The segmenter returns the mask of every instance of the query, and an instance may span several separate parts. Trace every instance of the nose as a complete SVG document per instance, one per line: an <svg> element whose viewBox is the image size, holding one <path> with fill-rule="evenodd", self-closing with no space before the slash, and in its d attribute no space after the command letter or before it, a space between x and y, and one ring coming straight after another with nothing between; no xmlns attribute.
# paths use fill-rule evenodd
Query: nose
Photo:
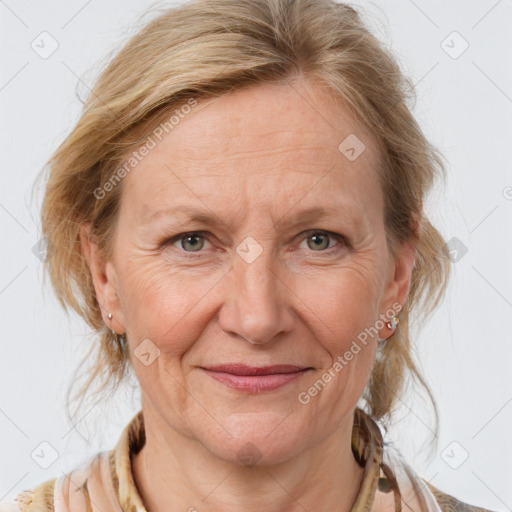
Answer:
<svg viewBox="0 0 512 512"><path fill-rule="evenodd" d="M224 331L242 338L253 345L263 345L271 342L279 336L292 330L294 317L289 300L291 292L280 278L276 264L272 260L271 251L267 248L253 262L248 262L237 254L233 255L235 259L229 281L226 300L220 312L220 325Z"/></svg>

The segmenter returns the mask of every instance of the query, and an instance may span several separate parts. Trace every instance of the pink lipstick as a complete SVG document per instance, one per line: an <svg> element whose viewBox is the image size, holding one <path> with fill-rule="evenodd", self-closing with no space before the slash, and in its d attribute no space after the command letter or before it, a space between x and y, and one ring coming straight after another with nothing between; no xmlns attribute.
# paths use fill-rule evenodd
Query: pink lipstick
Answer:
<svg viewBox="0 0 512 512"><path fill-rule="evenodd" d="M202 368L209 376L231 388L243 391L256 393L266 391L271 391L279 388L303 376L312 367L303 367L291 365L276 365L260 367L235 364L226 364Z"/></svg>

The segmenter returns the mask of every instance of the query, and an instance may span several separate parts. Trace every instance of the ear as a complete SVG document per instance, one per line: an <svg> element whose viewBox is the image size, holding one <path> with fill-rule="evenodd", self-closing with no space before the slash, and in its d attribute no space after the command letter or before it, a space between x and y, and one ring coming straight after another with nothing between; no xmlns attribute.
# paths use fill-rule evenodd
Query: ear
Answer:
<svg viewBox="0 0 512 512"><path fill-rule="evenodd" d="M87 262L93 282L97 301L99 305L103 319L107 327L122 335L126 331L124 319L120 303L117 284L117 276L115 268L112 262L103 260L98 246L93 240L91 236L91 228L90 224L86 223L81 225L80 236L82 251ZM112 319L107 318L110 312L112 315Z"/></svg>
<svg viewBox="0 0 512 512"><path fill-rule="evenodd" d="M391 257L388 276L383 297L381 301L381 318L388 312L385 321L389 321L389 312L394 310L396 315L402 308L407 299L412 279L412 274L416 261L416 251L417 241L421 235L421 231L422 227L419 218L415 214L413 224L413 236L408 240L400 243L395 251L395 255Z"/></svg>

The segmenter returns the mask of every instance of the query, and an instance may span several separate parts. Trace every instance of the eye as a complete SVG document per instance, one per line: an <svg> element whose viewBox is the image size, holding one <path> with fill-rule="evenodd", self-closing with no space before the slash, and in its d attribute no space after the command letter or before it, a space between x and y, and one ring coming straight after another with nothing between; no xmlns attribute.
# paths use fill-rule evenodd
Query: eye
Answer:
<svg viewBox="0 0 512 512"><path fill-rule="evenodd" d="M306 239L307 247L315 252L329 253L329 254L343 247L348 245L346 240L343 236L338 234L320 230L314 230L306 233ZM341 243L333 246L332 240L336 240Z"/></svg>
<svg viewBox="0 0 512 512"><path fill-rule="evenodd" d="M345 237L339 234L321 230L311 230L305 233L305 238L308 248L315 252L325 254L330 254L350 245ZM193 232L182 233L167 239L162 243L162 247L170 246L174 246L178 249L188 253L200 253L204 247L207 240L206 232L199 231ZM333 240L340 242L333 246Z"/></svg>
<svg viewBox="0 0 512 512"><path fill-rule="evenodd" d="M203 232L190 232L188 233L182 233L171 238L167 240L164 244L165 246L170 245L174 245L179 248L186 252L199 252L203 249L205 242L205 237ZM179 243L179 245L175 244Z"/></svg>

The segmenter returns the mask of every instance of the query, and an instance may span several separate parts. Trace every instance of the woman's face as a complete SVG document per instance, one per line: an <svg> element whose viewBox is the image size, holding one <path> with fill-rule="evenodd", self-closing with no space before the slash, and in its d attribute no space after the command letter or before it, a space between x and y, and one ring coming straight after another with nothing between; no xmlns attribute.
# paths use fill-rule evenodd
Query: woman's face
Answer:
<svg viewBox="0 0 512 512"><path fill-rule="evenodd" d="M326 440L350 416L368 381L379 337L364 330L377 326L381 338L392 334L382 323L383 315L406 298L415 250L405 244L395 261L386 246L383 199L377 175L379 157L375 143L344 107L303 80L290 85L260 85L195 106L125 177L112 260L93 272L97 294L108 326L107 313L112 311L116 332L126 332L135 371L142 390L143 407L158 414L174 431L198 442L223 460L235 461L250 457L269 463L283 461ZM278 372L272 377L250 375L250 368L263 374Z"/></svg>

